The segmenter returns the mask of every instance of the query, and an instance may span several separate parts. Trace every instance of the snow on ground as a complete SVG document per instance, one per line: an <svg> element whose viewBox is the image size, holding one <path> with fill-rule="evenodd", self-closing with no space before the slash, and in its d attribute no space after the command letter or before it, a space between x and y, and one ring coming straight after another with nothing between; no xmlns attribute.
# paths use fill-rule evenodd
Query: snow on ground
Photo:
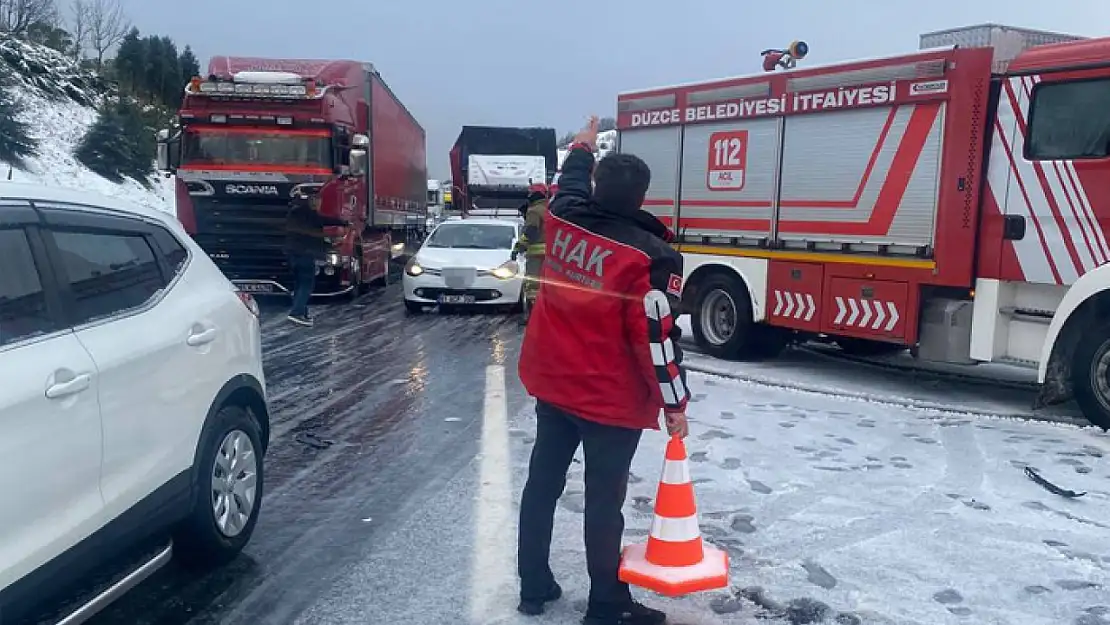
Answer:
<svg viewBox="0 0 1110 625"><path fill-rule="evenodd" d="M119 198L162 211L173 212L173 181L160 176L152 177L151 187L147 188L128 178L121 184L114 183L90 171L73 156L74 150L89 127L96 121L96 110L69 100L50 99L34 90L19 90L15 97L25 105L24 121L31 125L31 134L40 140L38 153L27 161L27 172L15 168L12 172L12 181L35 183L53 187L86 190L100 194ZM2 179L7 179L8 170L5 166Z"/></svg>
<svg viewBox="0 0 1110 625"><path fill-rule="evenodd" d="M828 623L1079 625L1110 625L1107 594L1110 583L1110 436L1095 429L1013 419L963 416L786 389L694 373L690 374L692 434L687 440L704 538L731 553L732 590L671 600L640 592L640 599L669 611L672 623L689 625L822 622L804 618L820 612ZM570 624L580 620L588 585L582 551L583 467L579 458L573 465L558 513L552 565L567 594L540 619L522 619L506 608L483 622ZM646 434L634 462L626 509L626 542L643 541L649 531L666 436L655 432ZM534 433L534 415L528 411L517 416L512 433L517 502ZM1089 493L1080 499L1066 499L1048 492L1023 475L1028 463L1060 487Z"/></svg>
<svg viewBox="0 0 1110 625"><path fill-rule="evenodd" d="M683 345L687 348L686 363L691 369L778 387L850 396L854 398L899 406L993 415L997 414L1084 425L1086 421L1074 404L1032 409L1036 389L1014 385L1035 380L1035 372L1002 365L986 365L962 367L913 361L908 354L874 359L880 362L890 363L907 370L897 371L810 352L788 350L777 358L759 362L728 362L696 353L688 316L682 316L678 323L683 330ZM974 377L983 384L954 383L952 374L958 371L964 378ZM939 377L932 372L937 371L950 377ZM991 380L1006 382L991 385Z"/></svg>

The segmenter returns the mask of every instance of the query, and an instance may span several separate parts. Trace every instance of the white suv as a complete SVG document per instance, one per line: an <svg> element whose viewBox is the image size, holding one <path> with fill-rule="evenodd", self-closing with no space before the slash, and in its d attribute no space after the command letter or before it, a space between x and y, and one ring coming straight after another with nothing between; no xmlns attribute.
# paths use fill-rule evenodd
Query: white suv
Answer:
<svg viewBox="0 0 1110 625"><path fill-rule="evenodd" d="M87 615L176 556L192 564L221 563L236 555L249 539L258 517L263 485L263 458L269 435L257 307L249 295L239 293L171 216L85 193L0 182L0 498L0 619L17 619L62 595L79 592L82 581L141 545L154 545L134 567L109 578L115 583L94 597L81 597L79 613Z"/></svg>

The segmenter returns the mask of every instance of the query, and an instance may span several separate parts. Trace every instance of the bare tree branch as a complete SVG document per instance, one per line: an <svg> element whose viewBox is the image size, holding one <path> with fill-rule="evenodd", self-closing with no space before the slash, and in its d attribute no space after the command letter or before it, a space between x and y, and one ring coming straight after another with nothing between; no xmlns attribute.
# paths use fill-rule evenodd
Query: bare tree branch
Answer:
<svg viewBox="0 0 1110 625"><path fill-rule="evenodd" d="M89 29L91 18L91 7L88 0L73 0L71 7L71 32L73 39L73 47L72 54L75 61L79 61L83 56L84 51L89 43Z"/></svg>
<svg viewBox="0 0 1110 625"><path fill-rule="evenodd" d="M57 16L56 7L54 0L0 0L0 31L11 33L17 35L24 35L33 23L52 23Z"/></svg>
<svg viewBox="0 0 1110 625"><path fill-rule="evenodd" d="M111 48L121 42L130 28L130 23L127 19L122 6L120 0L88 0L89 13L88 18L88 33L89 45L96 54L96 66L98 70L102 68L104 56Z"/></svg>

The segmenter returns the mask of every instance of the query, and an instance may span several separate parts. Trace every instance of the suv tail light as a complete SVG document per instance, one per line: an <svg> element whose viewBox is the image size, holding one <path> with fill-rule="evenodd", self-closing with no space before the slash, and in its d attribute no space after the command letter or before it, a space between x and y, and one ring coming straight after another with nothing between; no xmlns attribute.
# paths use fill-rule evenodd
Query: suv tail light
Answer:
<svg viewBox="0 0 1110 625"><path fill-rule="evenodd" d="M236 294L240 300L255 317L260 317L260 310L256 301L253 296L240 290L236 290Z"/></svg>

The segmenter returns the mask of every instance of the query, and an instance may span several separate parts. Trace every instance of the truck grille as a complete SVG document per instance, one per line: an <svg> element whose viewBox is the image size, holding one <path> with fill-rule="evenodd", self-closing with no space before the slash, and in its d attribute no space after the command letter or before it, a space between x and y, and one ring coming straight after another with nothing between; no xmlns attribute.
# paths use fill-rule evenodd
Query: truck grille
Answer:
<svg viewBox="0 0 1110 625"><path fill-rule="evenodd" d="M195 240L207 253L230 280L255 279L270 279L286 285L291 279L285 252L285 220L289 205L282 203L225 202L194 197L196 224Z"/></svg>

